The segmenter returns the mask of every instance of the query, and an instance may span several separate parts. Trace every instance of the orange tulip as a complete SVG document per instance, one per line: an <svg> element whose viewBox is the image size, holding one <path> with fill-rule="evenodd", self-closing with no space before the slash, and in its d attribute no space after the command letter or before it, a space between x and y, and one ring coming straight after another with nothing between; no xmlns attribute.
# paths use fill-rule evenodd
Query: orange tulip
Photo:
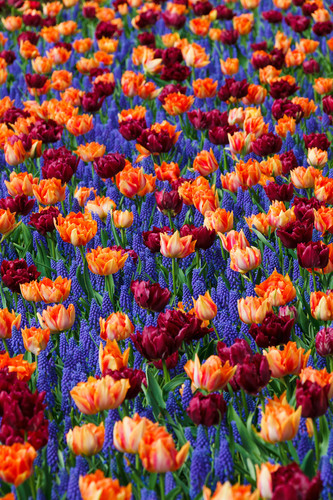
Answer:
<svg viewBox="0 0 333 500"><path fill-rule="evenodd" d="M315 83L313 87L316 92L321 95L329 94L332 92L333 88L333 79L331 78L325 78L322 77L315 79Z"/></svg>
<svg viewBox="0 0 333 500"><path fill-rule="evenodd" d="M190 445L189 441L177 452L172 436L164 429L166 428L156 425L158 426L149 426L144 433L139 445L139 455L143 466L148 472L163 473L170 471L176 471L183 465L188 455Z"/></svg>
<svg viewBox="0 0 333 500"><path fill-rule="evenodd" d="M248 89L248 93L247 96L243 97L242 100L243 103L248 106L251 105L257 105L261 104L265 101L267 94L267 90L263 87L259 85L251 84L250 84Z"/></svg>
<svg viewBox="0 0 333 500"><path fill-rule="evenodd" d="M303 369L299 375L299 377L302 383L305 383L306 381L310 381L317 384L322 387L328 385L330 386L328 394L328 398L331 399L333 396L333 373L328 373L326 369L318 370L309 366Z"/></svg>
<svg viewBox="0 0 333 500"><path fill-rule="evenodd" d="M62 180L55 178L41 180L38 184L32 186L34 196L40 204L45 205L54 205L60 202L65 200L66 188L66 184L62 185Z"/></svg>
<svg viewBox="0 0 333 500"><path fill-rule="evenodd" d="M286 138L287 134L289 133L293 136L296 130L296 121L293 117L289 117L286 115L284 115L283 118L279 119L275 128L276 133L282 138Z"/></svg>
<svg viewBox="0 0 333 500"><path fill-rule="evenodd" d="M225 75L231 76L239 72L239 62L238 58L230 58L228 57L225 61L221 59L220 60L220 65L222 73Z"/></svg>
<svg viewBox="0 0 333 500"><path fill-rule="evenodd" d="M117 251L107 248L97 247L96 249L92 249L90 252L86 254L86 258L88 263L89 270L95 274L102 276L108 276L116 273L123 268L128 257L126 252L123 256L121 251Z"/></svg>
<svg viewBox="0 0 333 500"><path fill-rule="evenodd" d="M70 304L67 309L63 304L58 304L54 306L49 306L43 311L41 316L39 312L37 315L40 325L44 329L49 329L53 333L57 333L62 331L69 330L73 326L75 319L75 308L73 304Z"/></svg>
<svg viewBox="0 0 333 500"><path fill-rule="evenodd" d="M222 208L218 208L214 211L205 211L204 226L210 230L214 229L216 232L223 233L230 231L233 227L233 212L229 212Z"/></svg>
<svg viewBox="0 0 333 500"><path fill-rule="evenodd" d="M100 145L100 144L96 142L92 142L90 143L86 143L86 145L80 145L78 148L75 152L81 159L82 160L87 163L90 162L94 161L95 159L100 157L104 155L106 148L104 145Z"/></svg>
<svg viewBox="0 0 333 500"><path fill-rule="evenodd" d="M115 312L110 315L106 320L102 318L99 319L100 331L100 335L103 340L114 340L118 341L127 339L134 331L134 327L128 316L124 313L120 312Z"/></svg>
<svg viewBox="0 0 333 500"><path fill-rule="evenodd" d="M212 186L212 188L194 191L193 196L193 203L195 208L204 216L207 211L215 211L219 206L218 192L215 190L215 186Z"/></svg>
<svg viewBox="0 0 333 500"><path fill-rule="evenodd" d="M48 43L57 43L60 39L60 35L59 31L56 26L52 26L48 27L44 26L40 32L40 34L44 41Z"/></svg>
<svg viewBox="0 0 333 500"><path fill-rule="evenodd" d="M94 415L101 411L118 408L123 402L126 396L127 391L130 386L128 379L120 379L119 381L115 381L111 376L108 375L99 379L93 377L89 377L87 382L79 382L70 392L71 396L73 399L80 412L86 415Z"/></svg>
<svg viewBox="0 0 333 500"><path fill-rule="evenodd" d="M104 197L96 196L94 200L89 200L86 204L85 208L85 212L88 216L91 213L97 214L101 220L105 221L109 213L113 211L116 207L115 203L112 199L108 197Z"/></svg>
<svg viewBox="0 0 333 500"><path fill-rule="evenodd" d="M262 259L260 250L258 248L251 246L246 246L245 248L241 248L236 245L230 250L230 258L231 260L230 264L230 268L234 271L244 274L252 270L257 268L261 263Z"/></svg>
<svg viewBox="0 0 333 500"><path fill-rule="evenodd" d="M105 478L104 473L100 470L96 470L96 473L88 474L79 478L79 488L82 500L131 500L132 494L132 489L131 484L124 486L120 486L118 479Z"/></svg>
<svg viewBox="0 0 333 500"><path fill-rule="evenodd" d="M213 319L217 314L217 306L211 298L209 290L204 295L200 295L196 301L192 296L194 307L194 312L197 317L202 321L209 321Z"/></svg>
<svg viewBox="0 0 333 500"><path fill-rule="evenodd" d="M238 179L241 184L243 189L250 188L255 185L259 182L261 176L261 172L259 163L257 160L249 159L246 163L242 161L238 162L235 167L236 174Z"/></svg>
<svg viewBox="0 0 333 500"><path fill-rule="evenodd" d="M117 50L119 42L118 40L111 39L104 37L100 38L102 39L97 40L97 42L99 49L107 53L113 53Z"/></svg>
<svg viewBox="0 0 333 500"><path fill-rule="evenodd" d="M141 120L145 119L147 110L144 106L136 106L132 109L130 109L122 110L118 115L118 122L120 123L125 122L129 120Z"/></svg>
<svg viewBox="0 0 333 500"><path fill-rule="evenodd" d="M22 337L25 349L30 352L38 356L42 350L45 350L49 341L50 335L50 331L47 327L46 329L32 327L28 328L21 329Z"/></svg>
<svg viewBox="0 0 333 500"><path fill-rule="evenodd" d="M72 75L73 74L68 71L64 70L61 70L57 71L53 71L52 76L51 74L52 88L55 90L59 91L63 91L67 89L71 85L72 81Z"/></svg>
<svg viewBox="0 0 333 500"><path fill-rule="evenodd" d="M193 169L203 176L207 176L214 172L218 169L218 163L215 157L212 149L209 151L204 150L199 152L194 160Z"/></svg>
<svg viewBox="0 0 333 500"><path fill-rule="evenodd" d="M16 166L24 162L27 156L27 153L25 149L21 140L19 140L21 139L17 140L13 143L6 141L4 146L5 158L6 162L10 165L12 166Z"/></svg>
<svg viewBox="0 0 333 500"><path fill-rule="evenodd" d="M39 285L37 281L31 281L31 282L20 284L20 289L22 297L26 300L32 302L37 302L42 301L42 298L40 294Z"/></svg>
<svg viewBox="0 0 333 500"><path fill-rule="evenodd" d="M65 48L61 47L55 47L46 52L47 57L51 59L54 65L58 65L65 64L69 59L71 55L71 51L69 51Z"/></svg>
<svg viewBox="0 0 333 500"><path fill-rule="evenodd" d="M218 235L222 243L223 248L227 251L230 252L233 247L237 246L238 248L245 249L246 247L250 247L250 244L246 238L243 231L238 232L234 230L232 230L224 234L218 231Z"/></svg>
<svg viewBox="0 0 333 500"><path fill-rule="evenodd" d="M155 172L158 180L171 182L178 179L180 175L180 170L178 164L173 162L168 163L164 162L162 162L161 166L158 165L154 163Z"/></svg>
<svg viewBox="0 0 333 500"><path fill-rule="evenodd" d="M91 193L93 192L96 197L96 189L95 189L91 187L90 188L86 187L82 187L80 188L76 187L74 194L74 198L77 199L78 203L79 203L80 207L83 207L86 203Z"/></svg>
<svg viewBox="0 0 333 500"><path fill-rule="evenodd" d="M326 164L328 160L328 155L327 151L323 151L315 147L316 148L309 148L307 154L307 158L308 162L311 167L315 167L319 169L322 169Z"/></svg>
<svg viewBox="0 0 333 500"><path fill-rule="evenodd" d="M67 444L70 449L75 455L79 455L92 456L100 452L102 448L104 443L105 433L104 423L102 421L98 427L92 423L85 424L81 426L76 426L72 429L66 434L66 438Z"/></svg>
<svg viewBox="0 0 333 500"><path fill-rule="evenodd" d="M296 48L295 50L290 50L290 48L285 56L286 67L293 67L300 66L304 61L306 57L305 53L302 51Z"/></svg>
<svg viewBox="0 0 333 500"><path fill-rule="evenodd" d="M15 443L10 446L0 445L0 479L5 482L12 484L17 487L28 479L33 474L33 463L37 455L36 451L29 443L25 442L26 443Z"/></svg>
<svg viewBox="0 0 333 500"><path fill-rule="evenodd" d="M315 179L314 194L315 196L318 200L329 204L333 204L333 179L328 178L320 175Z"/></svg>
<svg viewBox="0 0 333 500"><path fill-rule="evenodd" d="M213 392L223 390L227 385L236 372L237 366L232 367L228 360L223 364L220 358L214 355L208 357L208 359L201 365L198 355L196 353L195 357L195 361L190 360L185 364L184 369L186 373L192 382L192 390L200 389L209 392Z"/></svg>
<svg viewBox="0 0 333 500"><path fill-rule="evenodd" d="M206 53L204 48L199 45L195 43L187 44L181 48L183 57L186 65L190 67L199 68L203 68L209 64L209 57Z"/></svg>
<svg viewBox="0 0 333 500"><path fill-rule="evenodd" d="M201 17L199 18L195 18L189 21L189 27L192 32L196 35L202 37L206 37L208 33L210 25L210 20L207 18Z"/></svg>
<svg viewBox="0 0 333 500"><path fill-rule="evenodd" d="M266 160L261 161L259 165L262 174L268 177L273 176L277 176L282 175L282 163L278 155L274 155L273 157L270 157Z"/></svg>
<svg viewBox="0 0 333 500"><path fill-rule="evenodd" d="M146 82L138 88L138 95L141 99L148 100L152 100L156 99L161 92L161 89L157 88L154 82Z"/></svg>
<svg viewBox="0 0 333 500"><path fill-rule="evenodd" d="M260 213L256 215L252 215L251 217L245 217L246 222L248 225L250 229L251 232L253 227L254 228L262 234L266 235L267 236L269 232L270 229L275 230L274 226L273 228L272 228L268 221L268 215L264 213Z"/></svg>
<svg viewBox="0 0 333 500"><path fill-rule="evenodd" d="M84 114L83 115L79 115L73 116L67 121L66 126L67 130L72 134L77 137L77 136L86 134L87 133L93 129L93 115Z"/></svg>
<svg viewBox="0 0 333 500"><path fill-rule="evenodd" d="M254 18L253 14L241 14L241 15L233 17L233 26L236 31L241 35L248 35L251 31L253 27L254 23Z"/></svg>
<svg viewBox="0 0 333 500"><path fill-rule="evenodd" d="M133 168L131 164L127 164L121 172L116 175L116 184L120 192L125 196L129 198L132 198L145 188L147 181L142 168Z"/></svg>
<svg viewBox="0 0 333 500"><path fill-rule="evenodd" d="M284 227L287 223L296 221L296 217L294 213L294 206L290 209L286 210L284 203L276 201L271 204L269 211L267 215L267 220L270 225L275 228L279 228Z"/></svg>
<svg viewBox="0 0 333 500"><path fill-rule="evenodd" d="M1 18L2 23L6 30L10 32L18 31L21 29L22 23L23 22L21 17L19 16L9 16L5 18Z"/></svg>
<svg viewBox="0 0 333 500"><path fill-rule="evenodd" d="M30 363L23 359L23 354L21 354L11 358L7 352L2 353L4 354L0 354L0 370L7 368L9 372L13 372L16 373L18 379L27 382L29 381L36 368L36 363Z"/></svg>
<svg viewBox="0 0 333 500"><path fill-rule="evenodd" d="M311 313L313 317L319 320L324 321L333 321L333 293L328 289L326 293L321 291L316 292L312 292L310 296L310 303Z"/></svg>
<svg viewBox="0 0 333 500"><path fill-rule="evenodd" d="M71 20L67 21L65 21L57 25L57 29L59 30L60 34L64 36L68 36L73 34L76 32L77 28L77 24L75 21Z"/></svg>
<svg viewBox="0 0 333 500"><path fill-rule="evenodd" d="M256 464L257 486L260 493L260 498L267 500L272 498L273 494L273 482L271 474L277 470L281 466L278 464L272 464L269 462L261 464L260 469Z"/></svg>
<svg viewBox="0 0 333 500"><path fill-rule="evenodd" d="M127 210L123 211L118 211L116 210L112 212L113 222L116 228L129 228L133 223L134 218L133 213Z"/></svg>
<svg viewBox="0 0 333 500"><path fill-rule="evenodd" d="M217 483L215 491L213 494L209 488L205 486L203 488L203 500L259 500L259 491L255 490L252 494L251 492L251 486L249 485L244 486L239 484L231 485L227 480L223 485L219 482Z"/></svg>
<svg viewBox="0 0 333 500"><path fill-rule="evenodd" d="M222 174L220 177L222 186L222 188L232 192L237 193L239 187L242 187L242 185L236 173L237 172L229 172L225 175Z"/></svg>
<svg viewBox="0 0 333 500"><path fill-rule="evenodd" d="M267 359L271 373L273 378L282 378L288 375L298 375L307 365L311 350L305 352L305 349L301 348L297 348L296 342L291 342L291 341L284 345L282 350L275 347L269 347L267 352L264 349L263 353Z"/></svg>
<svg viewBox="0 0 333 500"><path fill-rule="evenodd" d="M284 276L276 271L276 268L269 278L268 278L255 287L255 292L259 297L268 298L272 304L272 305L277 307L282 306L293 300L296 296L296 291L290 278L288 274Z"/></svg>
<svg viewBox="0 0 333 500"><path fill-rule="evenodd" d="M260 68L259 71L259 77L260 83L265 84L270 84L272 80L276 78L280 75L281 71L270 65L269 65L264 68Z"/></svg>
<svg viewBox="0 0 333 500"><path fill-rule="evenodd" d="M272 312L272 305L269 298L248 296L249 297L242 298L238 300L238 311L241 321L247 324L253 324L251 323L261 324L266 316L268 312Z"/></svg>
<svg viewBox="0 0 333 500"><path fill-rule="evenodd" d="M327 232L329 233L333 233L333 208L325 207L321 206L318 210L313 210L314 216L314 222L315 228L319 231L324 234Z"/></svg>
<svg viewBox="0 0 333 500"><path fill-rule="evenodd" d="M181 237L179 232L177 229L171 236L166 233L162 233L160 236L160 250L161 254L165 257L172 258L182 258L186 257L195 251L195 241L192 241L192 235Z"/></svg>
<svg viewBox="0 0 333 500"><path fill-rule="evenodd" d="M308 118L310 115L316 111L317 107L314 102L314 101L304 97L299 97L297 96L292 99L292 103L300 105L302 109L304 114L304 118Z"/></svg>
<svg viewBox="0 0 333 500"><path fill-rule="evenodd" d="M166 96L164 102L163 107L166 111L166 112L172 116L180 115L187 112L191 107L194 101L194 96L187 96L183 94L179 93L171 93Z"/></svg>
<svg viewBox="0 0 333 500"><path fill-rule="evenodd" d="M75 51L81 54L82 53L88 52L91 48L93 44L93 40L90 38L87 38L83 39L78 39L74 41L72 45Z"/></svg>
<svg viewBox="0 0 333 500"><path fill-rule="evenodd" d="M132 71L126 71L122 74L121 83L122 90L125 96L129 97L133 97L137 95L138 95L139 88L144 84L145 80L145 78L143 74L137 74Z"/></svg>
<svg viewBox="0 0 333 500"><path fill-rule="evenodd" d="M153 426L157 427L157 424L153 424L150 420L135 413L132 418L125 416L122 421L117 421L114 426L113 431L113 443L116 449L121 452L134 454L138 453L139 445L146 430Z"/></svg>
<svg viewBox="0 0 333 500"><path fill-rule="evenodd" d="M248 154L251 150L251 143L255 138L252 134L248 134L248 135L243 132L236 132L232 135L228 134L229 148L232 154L236 155L237 154L243 155Z"/></svg>
<svg viewBox="0 0 333 500"><path fill-rule="evenodd" d="M20 314L16 316L14 310L10 313L8 309L6 308L4 309L0 309L0 338L3 339L8 339L12 337L12 331L13 327L20 328L21 320L21 314Z"/></svg>
<svg viewBox="0 0 333 500"><path fill-rule="evenodd" d="M292 39L288 38L286 34L278 30L275 36L275 41L274 48L280 49L281 50L286 54L289 49L291 45ZM289 8L285 5L290 5L291 1L289 0L272 0L274 1L274 5L279 8ZM283 2L286 2L284 7L280 7L279 4L283 5Z"/></svg>
<svg viewBox="0 0 333 500"><path fill-rule="evenodd" d="M120 350L116 340L107 340L106 346L103 348L103 343L100 343L99 354L99 366L103 375L107 369L114 370L119 370L122 368L127 367L130 348L126 349L123 354Z"/></svg>
<svg viewBox="0 0 333 500"><path fill-rule="evenodd" d="M64 302L68 297L70 292L71 286L71 281L72 280L58 276L54 282L48 278L44 278L38 283L38 287L41 298L42 301L46 303L53 303Z"/></svg>
<svg viewBox="0 0 333 500"><path fill-rule="evenodd" d="M285 392L278 398L275 394L274 398L267 401L264 412L262 409L261 428L260 437L265 441L273 444L279 442L289 441L295 437L298 431L302 410L299 406L296 411L288 404Z"/></svg>
<svg viewBox="0 0 333 500"><path fill-rule="evenodd" d="M73 244L75 246L84 246L96 235L97 231L97 222L93 220L89 219L80 212L77 213L71 212L65 217L60 214L57 219L57 223L54 224L61 237L64 242Z"/></svg>
<svg viewBox="0 0 333 500"><path fill-rule="evenodd" d="M19 224L16 223L15 218L15 213L11 213L9 209L0 209L0 234L5 235L3 236L7 235L15 229Z"/></svg>
<svg viewBox="0 0 333 500"><path fill-rule="evenodd" d="M36 57L40 56L40 54L38 48L27 40L20 42L20 55L24 58L22 59L28 60L36 58Z"/></svg>
<svg viewBox="0 0 333 500"><path fill-rule="evenodd" d="M0 500L16 500L16 498L14 494L13 493L9 493L4 496L2 497L1 498Z"/></svg>
<svg viewBox="0 0 333 500"><path fill-rule="evenodd" d="M207 98L211 98L215 97L218 83L216 80L214 83L213 79L209 78L204 78L206 79L198 79L192 82L193 89L195 97L203 99Z"/></svg>
<svg viewBox="0 0 333 500"><path fill-rule="evenodd" d="M180 36L178 32L174 32L172 33L168 33L166 34L161 36L161 39L165 47L169 48L175 46L175 43L180 40Z"/></svg>

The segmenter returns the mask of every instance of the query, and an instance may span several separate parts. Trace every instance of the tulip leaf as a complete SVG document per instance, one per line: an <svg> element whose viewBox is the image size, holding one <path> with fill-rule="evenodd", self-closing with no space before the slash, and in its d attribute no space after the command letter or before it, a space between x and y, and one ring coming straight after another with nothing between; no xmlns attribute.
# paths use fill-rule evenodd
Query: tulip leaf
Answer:
<svg viewBox="0 0 333 500"><path fill-rule="evenodd" d="M267 239L264 235L254 228L252 226L252 232L254 232L257 236L264 244L265 245L269 247L275 254L276 252L276 251L274 247L272 245Z"/></svg>
<svg viewBox="0 0 333 500"><path fill-rule="evenodd" d="M143 385L144 392L147 398L148 402L152 407L155 418L158 418L161 412L161 410L166 408L165 402L163 398L163 392L151 370L147 367L146 371L147 383L147 389Z"/></svg>
<svg viewBox="0 0 333 500"><path fill-rule="evenodd" d="M187 378L186 374L181 373L176 376L166 384L163 388L163 393L164 397L167 397L169 393L174 391L175 389L183 384Z"/></svg>
<svg viewBox="0 0 333 500"><path fill-rule="evenodd" d="M311 477L313 476L315 471L314 468L314 454L313 449L310 449L303 460L301 467L302 471L309 477Z"/></svg>
<svg viewBox="0 0 333 500"><path fill-rule="evenodd" d="M242 440L242 446L248 451L253 455L251 456L257 455L257 457L260 457L260 453L259 449L254 440L253 437L240 417L232 406L228 406L228 416L230 422L235 421L237 428Z"/></svg>

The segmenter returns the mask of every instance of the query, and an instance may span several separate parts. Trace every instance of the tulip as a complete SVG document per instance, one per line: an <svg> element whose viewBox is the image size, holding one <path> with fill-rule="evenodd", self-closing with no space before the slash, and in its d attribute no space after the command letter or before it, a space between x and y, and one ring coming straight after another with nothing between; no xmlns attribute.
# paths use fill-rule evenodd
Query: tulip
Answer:
<svg viewBox="0 0 333 500"><path fill-rule="evenodd" d="M92 423L85 424L80 427L76 426L72 429L66 434L66 438L67 444L70 449L75 455L79 455L92 456L100 452L103 446L105 433L104 424L102 421L99 427Z"/></svg>
<svg viewBox="0 0 333 500"><path fill-rule="evenodd" d="M277 378L282 378L288 375L298 375L307 365L311 350L305 352L304 348L297 348L297 344L294 342L289 342L283 346L283 349L279 349L275 347L269 347L267 351L262 351L268 362L272 377Z"/></svg>
<svg viewBox="0 0 333 500"><path fill-rule="evenodd" d="M311 241L307 243L299 243L297 246L297 254L299 265L304 268L309 269L318 268L323 269L328 265L329 257L329 249L326 245L319 241L315 243Z"/></svg>
<svg viewBox="0 0 333 500"><path fill-rule="evenodd" d="M206 211L205 214L204 225L210 230L215 230L216 232L225 233L232 230L233 226L233 212L228 212L224 209L218 208L214 211Z"/></svg>
<svg viewBox="0 0 333 500"><path fill-rule="evenodd" d="M218 168L218 163L211 148L209 152L204 150L197 154L196 158L194 160L193 166L194 170L198 172L201 176L207 176L215 172Z"/></svg>
<svg viewBox="0 0 333 500"><path fill-rule="evenodd" d="M139 445L139 455L143 466L148 472L163 473L178 470L184 463L188 455L190 444L188 441L177 453L174 442L171 435L167 433L164 427L156 426L150 426L143 435Z"/></svg>
<svg viewBox="0 0 333 500"><path fill-rule="evenodd" d="M85 207L85 212L88 216L90 213L97 214L101 220L105 221L109 213L113 211L116 207L116 205L112 199L108 197L102 197L96 196L94 200L88 200Z"/></svg>
<svg viewBox="0 0 333 500"><path fill-rule="evenodd" d="M178 192L179 191L173 190L168 192L164 191L155 191L155 197L156 201L158 210L165 215L170 214L171 217L174 217L180 213L183 206L183 201Z"/></svg>
<svg viewBox="0 0 333 500"><path fill-rule="evenodd" d="M108 340L104 348L102 343L100 343L99 354L99 366L101 371L104 376L106 371L107 370L119 370L127 367L130 348L126 349L123 354L120 350L116 340L112 341Z"/></svg>
<svg viewBox="0 0 333 500"><path fill-rule="evenodd" d="M236 371L237 367L232 367L228 361L223 364L220 358L217 356L212 355L201 365L198 355L196 353L195 357L195 361L190 360L185 364L184 369L190 379L191 379L193 388L204 390L208 392L213 392L224 389L232 378Z"/></svg>
<svg viewBox="0 0 333 500"><path fill-rule="evenodd" d="M35 449L28 443L24 443L15 443L10 446L0 445L0 479L5 482L12 484L17 487L28 479L33 474L33 463L37 456Z"/></svg>
<svg viewBox="0 0 333 500"><path fill-rule="evenodd" d="M216 234L214 230L210 230L203 226L197 227L190 225L186 224L180 228L180 235L181 237L185 236L192 235L192 240L195 241L195 246L196 250L202 249L205 250L211 247L215 240Z"/></svg>
<svg viewBox="0 0 333 500"><path fill-rule="evenodd" d="M116 228L121 228L119 229L128 228L132 226L134 218L133 213L127 210L125 211L118 211L116 210L112 212L113 222Z"/></svg>
<svg viewBox="0 0 333 500"><path fill-rule="evenodd" d="M268 312L272 312L272 304L269 298L261 297L258 298L250 296L249 297L238 299L238 311L240 318L244 323L249 324L255 323L258 324L262 323Z"/></svg>
<svg viewBox="0 0 333 500"><path fill-rule="evenodd" d="M116 422L113 429L113 444L117 450L123 453L129 453L134 454L138 453L139 449L139 445L141 441L144 434L148 428L155 425L151 421L144 417L140 417L136 412L132 418L125 416L122 421Z"/></svg>
<svg viewBox="0 0 333 500"><path fill-rule="evenodd" d="M105 369L105 376L109 375L116 381L123 379L128 379L130 385L125 398L127 400L135 399L142 390L142 384L147 388L147 383L146 376L144 371L140 369L135 369L124 367L116 370Z"/></svg>
<svg viewBox="0 0 333 500"><path fill-rule="evenodd" d="M263 347L276 346L282 344L286 344L289 340L294 322L294 319L287 316L280 317L275 315L273 312L269 312L263 321L261 327L255 324L251 325L249 332L259 347Z"/></svg>
<svg viewBox="0 0 333 500"><path fill-rule="evenodd" d="M6 307L5 309L0 309L0 338L4 340L12 338L12 331L13 327L20 328L21 320L21 314L16 316L14 310L10 313Z"/></svg>
<svg viewBox="0 0 333 500"><path fill-rule="evenodd" d="M118 479L114 480L110 478L106 478L101 470L97 469L95 473L85 475L85 476L80 475L79 482L79 488L82 500L94 500L100 498L119 500L131 500L132 494L132 488L131 484L124 486L120 486Z"/></svg>
<svg viewBox="0 0 333 500"><path fill-rule="evenodd" d="M318 292L314 292L310 294L310 303L311 313L313 317L322 321L333 321L333 293L329 290L325 293L320 291Z"/></svg>
<svg viewBox="0 0 333 500"><path fill-rule="evenodd" d="M196 316L202 321L209 321L213 319L217 314L217 306L211 298L209 290L203 295L199 295L198 299L196 300L192 297L194 305L194 311Z"/></svg>
<svg viewBox="0 0 333 500"><path fill-rule="evenodd" d="M167 233L160 233L160 243L161 247L160 252L164 257L175 258L182 258L186 257L195 251L195 241L192 241L192 236L180 237L179 231L175 231L170 237Z"/></svg>
<svg viewBox="0 0 333 500"><path fill-rule="evenodd" d="M126 396L127 391L129 387L129 381L126 379L122 379L116 382L111 376L107 375L100 379L89 377L87 382L79 382L70 392L71 396L73 399L80 412L87 415L93 415L101 411L118 408L123 402Z"/></svg>
<svg viewBox="0 0 333 500"><path fill-rule="evenodd" d="M171 292L167 289L162 289L158 283L153 283L142 281L137 280L131 282L131 290L134 296L134 298L137 304L144 309L147 309L154 312L161 312L165 308L169 301L171 296Z"/></svg>
<svg viewBox="0 0 333 500"><path fill-rule="evenodd" d="M253 215L250 217L245 217L246 223L247 223L249 227L251 232L253 227L262 234L266 235L266 237L269 233L270 230L272 232L276 229L270 225L267 214L260 212L262 213L256 214L258 215Z"/></svg>
<svg viewBox="0 0 333 500"><path fill-rule="evenodd" d="M102 318L99 319L100 331L100 335L103 340L108 340L112 341L114 340L118 341L127 339L134 331L134 327L128 316L124 313L120 312L116 312L111 314L106 320Z"/></svg>
<svg viewBox="0 0 333 500"><path fill-rule="evenodd" d="M24 283L20 284L20 292L22 296L25 300L33 302L37 302L42 301L42 300L39 289L39 285L37 281L30 281L32 282Z"/></svg>
<svg viewBox="0 0 333 500"><path fill-rule="evenodd" d="M296 411L287 403L286 393L283 393L279 399L276 395L266 403L264 412L262 410L261 429L260 436L265 441L272 443L282 442L290 440L294 438L298 431L302 409L299 407Z"/></svg>
<svg viewBox="0 0 333 500"><path fill-rule="evenodd" d="M215 491L213 494L209 488L205 486L203 488L203 500L236 500L240 499L245 500L259 500L259 491L255 490L252 494L250 485L243 486L238 483L232 486L227 480L223 485L219 482L217 483Z"/></svg>
<svg viewBox="0 0 333 500"><path fill-rule="evenodd" d="M322 386L315 382L308 380L307 379L304 383L297 379L296 384L296 404L302 408L302 417L307 418L311 418L313 419L321 416L325 414L328 408L329 402L328 394L330 388L329 384Z"/></svg>
<svg viewBox="0 0 333 500"><path fill-rule="evenodd" d="M11 172L9 181L4 181L8 191L10 195L14 197L14 196L19 195L33 196L33 185L38 184L39 178L33 178L32 174L25 172L15 173L17 172Z"/></svg>
<svg viewBox="0 0 333 500"><path fill-rule="evenodd" d="M7 352L6 352L0 355L0 369L8 368L9 372L13 372L16 373L18 379L27 382L29 381L36 368L36 363L29 363L23 359L23 354L18 355L11 358Z"/></svg>
<svg viewBox="0 0 333 500"><path fill-rule="evenodd" d="M320 329L316 336L316 344L315 342L317 352L319 355L324 357L333 355L333 328L331 327Z"/></svg>
<svg viewBox="0 0 333 500"><path fill-rule="evenodd" d="M54 222L60 214L59 210L55 207L49 207L42 210L38 213L32 213L28 224L34 227L38 232L44 236L48 233L55 230L55 224Z"/></svg>
<svg viewBox="0 0 333 500"><path fill-rule="evenodd" d="M40 204L45 205L54 205L62 201L64 201L65 197L66 187L66 183L62 187L62 182L60 179L53 178L41 180L39 184L32 186L34 196Z"/></svg>
<svg viewBox="0 0 333 500"><path fill-rule="evenodd" d="M259 249L255 247L246 246L245 248L241 248L236 245L230 250L230 260L231 258L230 268L234 271L244 274L252 270L257 268L261 263L261 253Z"/></svg>
<svg viewBox="0 0 333 500"><path fill-rule="evenodd" d="M186 411L188 415L195 424L196 425L203 425L209 427L214 425L218 425L224 416L227 406L222 394L210 394L206 396L199 392L191 399L189 406Z"/></svg>
<svg viewBox="0 0 333 500"><path fill-rule="evenodd" d="M44 278L37 284L40 296L42 301L46 303L55 303L64 302L68 297L70 292L71 286L71 280L60 276L53 281L48 278Z"/></svg>
<svg viewBox="0 0 333 500"><path fill-rule="evenodd" d="M260 165L257 160L250 159L246 163L242 161L238 162L235 166L236 175L238 180L243 188L246 189L250 188L258 183L260 179L261 175Z"/></svg>
<svg viewBox="0 0 333 500"><path fill-rule="evenodd" d="M20 293L20 284L28 283L37 279L41 273L37 271L36 265L32 265L28 266L26 261L23 259L16 259L12 261L3 260L1 266L0 271L2 280L4 285L10 289L14 293Z"/></svg>
<svg viewBox="0 0 333 500"><path fill-rule="evenodd" d="M48 306L46 310L43 311L41 316L39 312L37 315L40 325L44 329L48 328L53 333L58 333L62 331L69 330L73 326L75 319L75 308L73 304L70 304L67 309L61 304L53 306Z"/></svg>
<svg viewBox="0 0 333 500"><path fill-rule="evenodd" d="M268 363L266 359L263 355L257 353L253 355L248 355L243 359L242 363L238 365L235 377L235 381L238 385L238 386L251 395L255 395L265 387L269 382L271 373L270 372Z"/></svg>
<svg viewBox="0 0 333 500"><path fill-rule="evenodd" d="M291 301L296 297L296 291L290 278L288 274L284 276L276 271L276 268L269 278L259 284L260 285L255 286L255 292L259 297L268 298L273 306L282 306Z"/></svg>
<svg viewBox="0 0 333 500"><path fill-rule="evenodd" d="M64 242L73 244L75 246L84 246L94 237L97 232L97 222L86 217L80 212L78 213L70 212L65 218L60 214L57 219L55 226L61 237Z"/></svg>
<svg viewBox="0 0 333 500"><path fill-rule="evenodd" d="M9 209L7 208L6 210L0 208L0 233L4 236L8 235L11 232L16 228L19 224L16 223L15 218L15 213L11 213Z"/></svg>
<svg viewBox="0 0 333 500"><path fill-rule="evenodd" d="M22 337L25 349L30 352L32 352L35 356L39 355L41 351L46 349L50 336L50 331L47 327L46 329L32 327L28 328L21 329Z"/></svg>
<svg viewBox="0 0 333 500"><path fill-rule="evenodd" d="M177 330L179 329L169 330L151 326L146 326L142 332L137 332L131 335L131 338L135 346L142 356L151 361L163 359L164 360L171 356L175 352L177 351L184 339L186 333L185 329Z"/></svg>
<svg viewBox="0 0 333 500"><path fill-rule="evenodd" d="M88 269L95 274L102 276L108 276L116 273L123 268L128 257L128 254L126 253L122 255L121 251L115 251L108 248L97 247L86 254L86 258L88 263Z"/></svg>
<svg viewBox="0 0 333 500"><path fill-rule="evenodd" d="M276 233L285 247L291 249L295 249L299 243L307 243L312 240L313 226L310 220L305 220L304 222L296 221L287 223L285 226L277 230Z"/></svg>

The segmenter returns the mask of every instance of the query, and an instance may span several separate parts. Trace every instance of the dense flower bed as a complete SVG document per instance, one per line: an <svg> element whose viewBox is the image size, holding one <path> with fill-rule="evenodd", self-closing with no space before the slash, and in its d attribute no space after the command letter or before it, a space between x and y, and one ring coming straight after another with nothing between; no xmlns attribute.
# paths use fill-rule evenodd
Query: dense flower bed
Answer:
<svg viewBox="0 0 333 500"><path fill-rule="evenodd" d="M248 0L217 4L214 0L173 0L56 1L0 0L2 31L0 35L0 152L1 162L0 207L0 495L2 499L165 500L330 500L333 496L333 326L333 168L331 151L333 107L332 53L333 47L333 8L323 0Z"/></svg>

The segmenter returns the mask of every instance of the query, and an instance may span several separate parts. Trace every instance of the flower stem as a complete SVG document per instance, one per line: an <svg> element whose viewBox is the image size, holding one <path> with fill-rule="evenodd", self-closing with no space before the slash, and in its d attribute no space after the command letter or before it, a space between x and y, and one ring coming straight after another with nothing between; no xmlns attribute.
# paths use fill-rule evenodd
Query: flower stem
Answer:
<svg viewBox="0 0 333 500"><path fill-rule="evenodd" d="M320 455L319 436L317 427L317 423L315 419L312 419L313 423L313 429L315 444L315 449L316 461L317 465L319 464L320 456Z"/></svg>
<svg viewBox="0 0 333 500"><path fill-rule="evenodd" d="M176 264L177 266L176 258L172 258L172 269L173 287L173 293L176 300L177 292L176 273Z"/></svg>
<svg viewBox="0 0 333 500"><path fill-rule="evenodd" d="M160 500L165 500L165 476L164 474L160 474Z"/></svg>
<svg viewBox="0 0 333 500"><path fill-rule="evenodd" d="M166 362L165 360L162 360L163 372L165 380L165 381L167 384L170 380L170 375L167 367Z"/></svg>

